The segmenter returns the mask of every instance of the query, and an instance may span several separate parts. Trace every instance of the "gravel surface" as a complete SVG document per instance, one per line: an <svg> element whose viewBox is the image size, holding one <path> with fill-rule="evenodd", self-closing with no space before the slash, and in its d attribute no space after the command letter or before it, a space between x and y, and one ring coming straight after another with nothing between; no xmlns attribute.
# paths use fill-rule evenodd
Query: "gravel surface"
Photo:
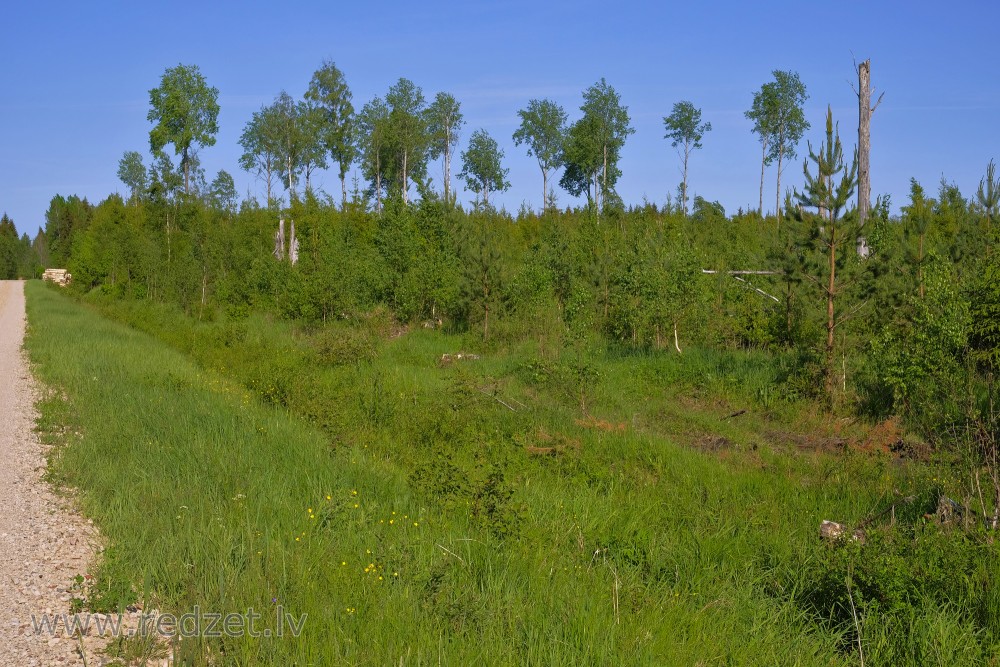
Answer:
<svg viewBox="0 0 1000 667"><path fill-rule="evenodd" d="M86 574L97 550L97 534L91 523L73 511L70 501L55 494L42 478L46 465L45 452L34 430L36 387L22 350L25 327L25 307L23 282L0 281L0 600L0 666L100 665L103 661L96 653L101 643L95 636L84 641L70 636L62 628L54 633L36 632L32 617L39 618L43 614L68 614L74 576Z"/></svg>

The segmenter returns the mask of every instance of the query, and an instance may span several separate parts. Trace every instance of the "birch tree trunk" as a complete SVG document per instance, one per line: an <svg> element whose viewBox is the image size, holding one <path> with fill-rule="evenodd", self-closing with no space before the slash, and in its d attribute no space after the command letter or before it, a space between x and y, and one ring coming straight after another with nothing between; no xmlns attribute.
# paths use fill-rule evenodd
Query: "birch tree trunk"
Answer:
<svg viewBox="0 0 1000 667"><path fill-rule="evenodd" d="M780 225L780 192L781 194L780 185L781 179L784 148L784 141L781 137L781 145L779 145L777 169L776 200L775 214Z"/></svg>
<svg viewBox="0 0 1000 667"><path fill-rule="evenodd" d="M451 157L451 128L450 124L446 124L445 131L444 166L444 185L445 203L450 206L451 201L450 196L450 179Z"/></svg>
<svg viewBox="0 0 1000 667"><path fill-rule="evenodd" d="M408 151L404 150L403 154L402 175L403 179L402 186L402 193L404 204L408 202L408 172L407 174Z"/></svg>
<svg viewBox="0 0 1000 667"><path fill-rule="evenodd" d="M541 169L543 176L543 186L542 211L543 213L547 208L547 195L548 191L547 182L547 171L543 168Z"/></svg>
<svg viewBox="0 0 1000 667"><path fill-rule="evenodd" d="M766 157L766 152L767 146L765 142L762 142L762 160L760 184L759 201L759 213L762 218L763 216L763 194L765 173Z"/></svg>
<svg viewBox="0 0 1000 667"><path fill-rule="evenodd" d="M690 150L689 142L685 140L684 148L683 169L682 192L682 211L685 216L687 215L687 208L688 192L687 188L688 168L688 161Z"/></svg>
<svg viewBox="0 0 1000 667"><path fill-rule="evenodd" d="M380 158L376 152L375 175L375 186L376 208L377 213L381 214L382 207L381 196L382 189L381 185L381 181Z"/></svg>
<svg viewBox="0 0 1000 667"><path fill-rule="evenodd" d="M602 191L602 197L606 198L607 190L607 174L608 166L607 147L606 143L603 148L603 171L602 178L603 182Z"/></svg>
<svg viewBox="0 0 1000 667"><path fill-rule="evenodd" d="M268 155L266 166L267 178L267 205L269 208L272 196L271 190L273 174L273 159Z"/></svg>

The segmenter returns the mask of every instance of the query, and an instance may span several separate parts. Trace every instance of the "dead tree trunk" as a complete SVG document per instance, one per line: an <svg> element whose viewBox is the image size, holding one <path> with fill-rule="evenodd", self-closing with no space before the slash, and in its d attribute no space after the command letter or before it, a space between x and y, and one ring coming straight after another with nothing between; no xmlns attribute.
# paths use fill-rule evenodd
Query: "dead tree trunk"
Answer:
<svg viewBox="0 0 1000 667"><path fill-rule="evenodd" d="M870 214L871 198L870 169L870 131L871 117L882 99L881 95L873 107L871 101L870 60L866 60L857 66L859 86L856 92L859 99L858 177L858 218L859 226L863 226Z"/></svg>
<svg viewBox="0 0 1000 667"><path fill-rule="evenodd" d="M285 244L284 223L284 219L279 219L279 222L277 230L275 234L275 243L273 255L279 261L283 259L285 255Z"/></svg>
<svg viewBox="0 0 1000 667"><path fill-rule="evenodd" d="M858 208L859 224L863 227L869 214L870 204L870 132L871 110L870 71L870 60L866 60L858 66L859 88L858 92L859 102L859 131L858 150L859 154L858 183Z"/></svg>

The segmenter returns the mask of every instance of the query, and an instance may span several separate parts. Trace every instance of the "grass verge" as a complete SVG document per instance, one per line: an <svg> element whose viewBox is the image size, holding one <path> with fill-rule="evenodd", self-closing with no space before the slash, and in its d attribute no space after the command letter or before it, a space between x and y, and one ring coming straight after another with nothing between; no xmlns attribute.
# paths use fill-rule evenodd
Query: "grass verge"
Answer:
<svg viewBox="0 0 1000 667"><path fill-rule="evenodd" d="M190 638L175 646L180 664L271 665L504 664L836 664L853 662L850 626L824 620L840 591L820 576L837 570L815 536L821 518L859 520L892 495L926 488L931 471L885 458L782 450L769 434L810 425L805 407L756 395L770 373L767 359L730 361L711 353L645 356L550 354L528 347L443 366L437 360L468 341L423 330L389 340L372 324L306 332L264 319L202 324L149 304L103 304L104 310L157 336L131 329L37 283L29 283L29 352L41 380L58 390L41 408L77 436L56 450L51 467L56 479L80 489L84 509L99 525L109 544L88 601L92 607L113 608L138 600L167 611L261 612L263 627L274 631L276 609L307 617L301 636ZM973 665L994 645L989 624L936 606L919 613L891 649L910 649L911 665L933 649ZM755 408L742 417L723 419L744 404ZM687 446L708 440L708 452Z"/></svg>

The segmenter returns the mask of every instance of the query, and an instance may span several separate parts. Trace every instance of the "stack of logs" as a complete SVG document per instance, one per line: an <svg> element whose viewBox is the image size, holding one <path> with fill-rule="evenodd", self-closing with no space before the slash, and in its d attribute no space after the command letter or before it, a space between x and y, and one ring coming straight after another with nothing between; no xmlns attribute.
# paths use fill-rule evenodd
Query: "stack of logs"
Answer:
<svg viewBox="0 0 1000 667"><path fill-rule="evenodd" d="M65 269L61 269L49 268L44 271L42 278L43 280L53 282L61 286L65 286L70 284L72 280L72 275Z"/></svg>

